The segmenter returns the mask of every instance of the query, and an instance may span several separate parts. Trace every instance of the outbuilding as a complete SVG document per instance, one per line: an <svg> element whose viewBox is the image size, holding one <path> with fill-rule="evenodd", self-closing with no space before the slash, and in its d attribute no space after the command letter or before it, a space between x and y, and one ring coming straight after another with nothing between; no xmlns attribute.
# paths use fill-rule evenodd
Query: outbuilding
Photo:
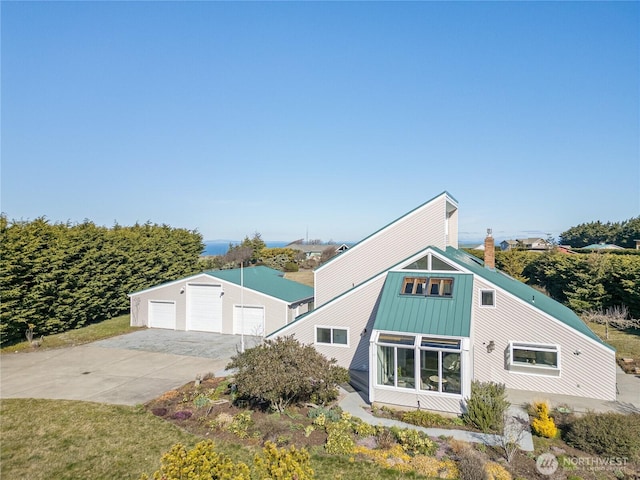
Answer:
<svg viewBox="0 0 640 480"><path fill-rule="evenodd" d="M247 268L209 271L156 286L130 294L131 325L178 330L189 330L233 334L264 336L291 323L296 317L312 309L314 295L312 287L286 279L281 271L262 266Z"/></svg>

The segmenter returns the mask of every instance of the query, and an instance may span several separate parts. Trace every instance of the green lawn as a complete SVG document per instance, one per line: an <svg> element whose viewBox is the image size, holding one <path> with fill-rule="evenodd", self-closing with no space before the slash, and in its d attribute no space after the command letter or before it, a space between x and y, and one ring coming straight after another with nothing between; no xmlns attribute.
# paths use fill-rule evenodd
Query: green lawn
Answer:
<svg viewBox="0 0 640 480"><path fill-rule="evenodd" d="M137 479L143 473L151 474L159 468L161 455L174 444L179 442L190 448L203 439L186 432L138 407L118 406L76 401L28 399L0 399L0 436L2 440L0 452L0 478L56 479L60 480L85 478L98 479ZM347 458L323 455L312 455L312 467L318 480L353 479L381 479L426 478L419 476L380 468L371 463L351 462ZM235 444L216 442L217 450L250 465L256 451Z"/></svg>
<svg viewBox="0 0 640 480"><path fill-rule="evenodd" d="M138 327L130 327L130 316L127 314L97 323L89 325L85 327L53 335L45 336L42 345L37 349L44 349L59 348L88 343L98 340L132 332L140 328ZM26 341L2 348L0 353L9 353L29 351L35 349ZM39 338L37 331L35 336Z"/></svg>

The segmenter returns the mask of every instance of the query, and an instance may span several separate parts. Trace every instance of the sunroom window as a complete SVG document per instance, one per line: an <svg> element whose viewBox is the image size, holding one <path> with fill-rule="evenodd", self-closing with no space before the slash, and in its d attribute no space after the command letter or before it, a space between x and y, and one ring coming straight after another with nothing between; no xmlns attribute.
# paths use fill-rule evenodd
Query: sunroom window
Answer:
<svg viewBox="0 0 640 480"><path fill-rule="evenodd" d="M388 334L381 333L378 338L377 347L377 385L441 393L461 394L461 341L457 339L447 339L426 337L418 337L418 344L413 336Z"/></svg>
<svg viewBox="0 0 640 480"><path fill-rule="evenodd" d="M416 337L404 335L380 334L378 340L379 344L383 342L389 345L378 345L377 352L378 361L377 366L377 383L381 385L393 386L403 388L415 388L415 350L414 345Z"/></svg>

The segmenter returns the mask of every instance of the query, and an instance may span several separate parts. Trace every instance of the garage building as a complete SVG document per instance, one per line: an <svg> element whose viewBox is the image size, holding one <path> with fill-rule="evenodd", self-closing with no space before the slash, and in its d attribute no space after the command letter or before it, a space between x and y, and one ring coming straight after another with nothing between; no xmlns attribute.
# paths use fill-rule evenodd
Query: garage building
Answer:
<svg viewBox="0 0 640 480"><path fill-rule="evenodd" d="M313 309L314 292L312 287L286 279L281 271L262 266L240 269L209 271L146 289L129 295L131 310L131 325L155 328L264 336L292 322L296 317Z"/></svg>

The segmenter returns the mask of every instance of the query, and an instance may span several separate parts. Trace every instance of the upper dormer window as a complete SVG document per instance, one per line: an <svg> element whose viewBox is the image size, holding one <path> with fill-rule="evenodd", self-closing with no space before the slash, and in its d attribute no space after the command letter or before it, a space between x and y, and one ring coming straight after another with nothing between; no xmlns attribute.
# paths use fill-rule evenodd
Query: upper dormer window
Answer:
<svg viewBox="0 0 640 480"><path fill-rule="evenodd" d="M405 277L403 282L402 293L409 295L424 295L426 291L426 284L428 279L425 277Z"/></svg>
<svg viewBox="0 0 640 480"><path fill-rule="evenodd" d="M423 277L404 277L401 294L408 295L423 295L432 296L451 297L453 289L453 278L445 278L435 277L431 278Z"/></svg>
<svg viewBox="0 0 640 480"><path fill-rule="evenodd" d="M452 296L453 284L453 278L430 278L427 293L427 295L432 296L444 296L448 297Z"/></svg>

